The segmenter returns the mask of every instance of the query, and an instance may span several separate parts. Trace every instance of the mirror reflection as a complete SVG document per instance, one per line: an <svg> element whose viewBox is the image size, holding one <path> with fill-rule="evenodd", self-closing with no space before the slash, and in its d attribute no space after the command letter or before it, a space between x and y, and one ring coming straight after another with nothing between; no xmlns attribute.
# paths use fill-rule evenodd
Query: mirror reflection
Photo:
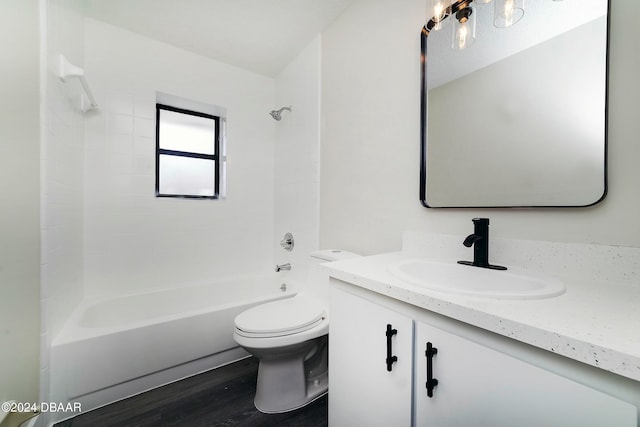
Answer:
<svg viewBox="0 0 640 427"><path fill-rule="evenodd" d="M429 21L422 33L423 52L421 201L427 207L516 207L587 206L599 202L606 193L606 96L607 0L526 1L504 0L483 4L477 1L456 1L447 9L441 22ZM505 3L522 8L522 14L511 16L513 25L503 28Z"/></svg>

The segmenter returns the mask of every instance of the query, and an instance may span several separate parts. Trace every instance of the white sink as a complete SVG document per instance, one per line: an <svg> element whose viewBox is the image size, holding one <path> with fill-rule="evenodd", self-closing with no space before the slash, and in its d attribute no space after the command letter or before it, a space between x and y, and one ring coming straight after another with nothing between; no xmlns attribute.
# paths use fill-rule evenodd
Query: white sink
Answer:
<svg viewBox="0 0 640 427"><path fill-rule="evenodd" d="M565 287L562 282L554 278L512 267L505 271L495 270L458 264L454 261L438 261L419 259L412 259L398 262L389 265L388 270L391 274L399 279L420 287L441 292L487 297L499 299L531 299L548 298L560 295L565 292Z"/></svg>

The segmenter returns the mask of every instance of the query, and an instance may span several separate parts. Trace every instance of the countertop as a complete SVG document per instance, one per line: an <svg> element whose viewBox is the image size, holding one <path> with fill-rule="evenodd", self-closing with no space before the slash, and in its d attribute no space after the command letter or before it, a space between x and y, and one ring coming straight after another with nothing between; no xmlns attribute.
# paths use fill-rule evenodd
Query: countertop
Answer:
<svg viewBox="0 0 640 427"><path fill-rule="evenodd" d="M585 279L573 279L566 277L559 277L566 285L566 292L560 296L544 299L522 300L504 300L456 295L428 290L400 280L387 271L387 265L407 259L416 259L415 255L402 252L384 254L350 259L324 264L332 277L404 302L573 359L640 382L640 286L632 283L602 283L601 278Z"/></svg>

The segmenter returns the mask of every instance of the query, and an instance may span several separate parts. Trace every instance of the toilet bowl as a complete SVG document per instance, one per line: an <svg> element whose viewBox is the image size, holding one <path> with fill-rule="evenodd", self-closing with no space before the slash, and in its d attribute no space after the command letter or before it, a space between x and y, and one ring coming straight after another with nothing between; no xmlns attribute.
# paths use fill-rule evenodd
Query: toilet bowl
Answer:
<svg viewBox="0 0 640 427"><path fill-rule="evenodd" d="M328 301L323 295L328 293L328 277L317 269L308 278L307 289L293 297L263 304L244 311L235 318L234 340L242 347L259 360L259 364L254 404L259 411L266 413L277 413L290 411L305 406L326 393L328 389L328 335L329 324ZM314 264L359 256L345 251L327 250L311 253Z"/></svg>

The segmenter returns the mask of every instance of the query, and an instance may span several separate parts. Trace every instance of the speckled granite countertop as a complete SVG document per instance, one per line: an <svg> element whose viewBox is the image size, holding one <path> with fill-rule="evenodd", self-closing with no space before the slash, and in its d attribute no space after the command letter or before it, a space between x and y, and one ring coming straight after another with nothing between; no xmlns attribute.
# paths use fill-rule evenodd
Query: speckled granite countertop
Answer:
<svg viewBox="0 0 640 427"><path fill-rule="evenodd" d="M553 298L528 300L504 300L464 296L432 291L399 280L388 272L387 266L398 261L417 258L415 253L396 252L334 262L325 265L332 277L387 296L531 345L535 346L640 382L640 286L633 282L618 282L613 286L600 277L573 279L565 277L558 277L566 284L566 293Z"/></svg>

